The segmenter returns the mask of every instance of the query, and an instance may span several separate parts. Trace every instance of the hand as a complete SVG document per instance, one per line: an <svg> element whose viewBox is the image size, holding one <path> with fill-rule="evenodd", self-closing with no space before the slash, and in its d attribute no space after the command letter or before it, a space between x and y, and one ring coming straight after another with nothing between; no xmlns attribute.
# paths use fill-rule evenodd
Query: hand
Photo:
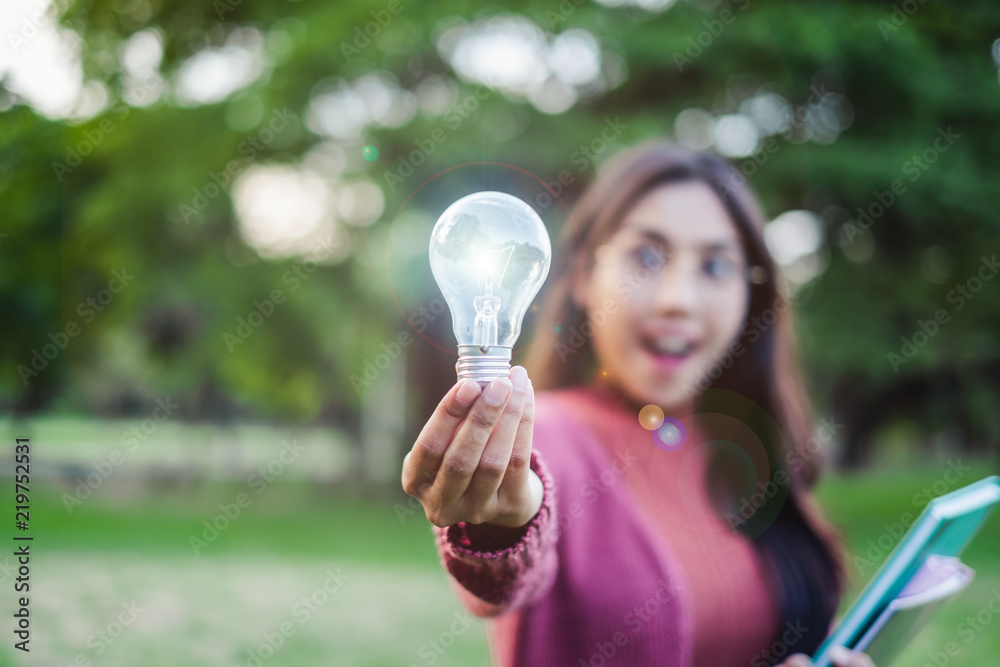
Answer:
<svg viewBox="0 0 1000 667"><path fill-rule="evenodd" d="M537 514L542 503L543 487L540 479L529 467L534 414L534 394L525 369L519 365L511 368L510 377L494 380L482 391L477 381L461 380L447 393L423 428L403 462L402 483L404 491L420 501L429 520L436 526L445 527L459 522L484 523L511 528L523 526Z"/></svg>
<svg viewBox="0 0 1000 667"><path fill-rule="evenodd" d="M835 667L875 667L870 657L866 654L862 652L850 650L840 646L836 646L831 649L830 655L832 663ZM783 663L777 667L812 667L813 664L809 657L804 654L796 654L791 656Z"/></svg>

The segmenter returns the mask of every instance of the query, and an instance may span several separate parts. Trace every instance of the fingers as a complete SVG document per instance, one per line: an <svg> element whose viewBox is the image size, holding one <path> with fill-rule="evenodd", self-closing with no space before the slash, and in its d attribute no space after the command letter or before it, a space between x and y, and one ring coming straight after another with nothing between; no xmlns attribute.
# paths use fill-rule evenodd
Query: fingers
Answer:
<svg viewBox="0 0 1000 667"><path fill-rule="evenodd" d="M862 652L849 650L841 646L831 647L830 654L831 663L836 667L875 667L873 662L869 656ZM812 667L813 663L808 656L801 654L796 654L789 657L780 667Z"/></svg>
<svg viewBox="0 0 1000 667"><path fill-rule="evenodd" d="M464 422L460 425L450 446L445 454L431 491L442 506L455 506L468 488L487 443L505 410L512 391L512 382L506 378L499 378L490 382L473 405Z"/></svg>
<svg viewBox="0 0 1000 667"><path fill-rule="evenodd" d="M520 366L514 366L511 370L510 375L513 391L495 427L489 437L468 487L461 500L470 508L496 507L497 491L506 473L527 397L528 379L526 370ZM474 517L470 517L470 521L478 523Z"/></svg>
<svg viewBox="0 0 1000 667"><path fill-rule="evenodd" d="M479 384L472 380L463 380L456 383L443 398L423 428L410 452L404 457L402 476L402 484L405 492L418 498L428 485L433 482L445 454L459 427L480 395L481 391Z"/></svg>
<svg viewBox="0 0 1000 667"><path fill-rule="evenodd" d="M535 397L531 380L528 380L525 405L519 420L512 451L509 460L506 473L502 482L502 487L517 489L524 488L529 475L530 456L532 449L532 440L535 411Z"/></svg>
<svg viewBox="0 0 1000 667"><path fill-rule="evenodd" d="M841 646L836 646L831 649L830 654L831 660L836 667L874 667L874 663L868 655L862 652L849 650Z"/></svg>

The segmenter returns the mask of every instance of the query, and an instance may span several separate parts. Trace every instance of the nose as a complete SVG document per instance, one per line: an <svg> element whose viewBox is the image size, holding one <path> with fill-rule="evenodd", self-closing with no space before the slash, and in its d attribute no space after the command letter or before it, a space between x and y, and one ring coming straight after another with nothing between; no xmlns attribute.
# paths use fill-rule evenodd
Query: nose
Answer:
<svg viewBox="0 0 1000 667"><path fill-rule="evenodd" d="M658 282L655 286L655 305L661 312L680 311L692 311L697 308L699 301L699 291L698 258L686 253L678 252L672 255L660 272Z"/></svg>

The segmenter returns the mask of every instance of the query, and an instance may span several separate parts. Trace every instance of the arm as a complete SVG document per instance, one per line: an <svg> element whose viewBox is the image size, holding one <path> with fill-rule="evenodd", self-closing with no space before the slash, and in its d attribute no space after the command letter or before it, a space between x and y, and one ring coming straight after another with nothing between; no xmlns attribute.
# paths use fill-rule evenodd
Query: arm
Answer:
<svg viewBox="0 0 1000 667"><path fill-rule="evenodd" d="M484 617L510 612L533 603L549 590L554 580L558 561L556 550L558 528L553 480L537 450L531 450L530 468L542 482L543 492L541 507L536 515L524 526L515 528L462 522L446 527L432 526L442 564L449 573L452 584L464 606L474 615Z"/></svg>

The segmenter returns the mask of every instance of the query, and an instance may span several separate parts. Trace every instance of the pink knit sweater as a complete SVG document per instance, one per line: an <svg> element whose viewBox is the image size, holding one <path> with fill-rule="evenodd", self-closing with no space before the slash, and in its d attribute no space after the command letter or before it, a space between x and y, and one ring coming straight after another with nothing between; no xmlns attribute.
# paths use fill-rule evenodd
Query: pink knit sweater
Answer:
<svg viewBox="0 0 1000 667"><path fill-rule="evenodd" d="M670 667L748 665L771 641L777 630L776 606L752 547L714 515L700 481L704 463L696 430L689 430L686 443L672 453L658 449L635 415L612 398L585 387L538 393L531 465L544 484L543 504L537 515L505 545L493 541L472 525L460 523L444 528L433 527L441 560L464 607L476 616L487 617L494 666L587 667Z"/></svg>

